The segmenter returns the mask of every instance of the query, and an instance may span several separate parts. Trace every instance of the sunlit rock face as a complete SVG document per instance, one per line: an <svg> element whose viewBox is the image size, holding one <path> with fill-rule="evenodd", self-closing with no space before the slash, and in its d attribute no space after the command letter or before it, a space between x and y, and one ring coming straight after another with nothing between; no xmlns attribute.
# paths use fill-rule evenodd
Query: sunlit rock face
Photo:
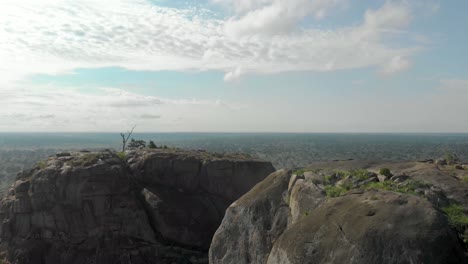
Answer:
<svg viewBox="0 0 468 264"><path fill-rule="evenodd" d="M12 263L197 263L208 263L207 252L212 236L220 223L228 206L274 170L270 163L240 156L215 155L207 153L169 149L165 150L132 150L123 159L111 151L97 152L62 153L41 162L33 169L19 174L16 181L1 202L0 214L1 226L0 230L2 258Z"/></svg>
<svg viewBox="0 0 468 264"><path fill-rule="evenodd" d="M468 250L463 240L468 230L454 224L446 209L455 203L462 210L467 208L468 186L462 179L453 175L453 169L426 162L411 162L389 163L350 161L336 161L334 162L319 162L296 172L280 170L270 175L235 202L227 209L222 223L214 235L209 253L210 264L263 264L346 263L366 264L381 263L431 263L435 264L456 263L467 263ZM388 166L395 175L381 180L378 176L379 169Z"/></svg>

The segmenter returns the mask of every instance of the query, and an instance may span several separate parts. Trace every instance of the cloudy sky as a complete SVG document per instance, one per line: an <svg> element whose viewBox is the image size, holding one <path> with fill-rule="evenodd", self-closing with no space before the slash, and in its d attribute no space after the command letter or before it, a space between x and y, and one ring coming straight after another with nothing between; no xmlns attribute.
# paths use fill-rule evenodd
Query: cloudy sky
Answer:
<svg viewBox="0 0 468 264"><path fill-rule="evenodd" d="M0 131L123 131L136 124L138 132L162 131L303 132L468 132L468 37L466 33L468 1L414 0L160 0L0 0Z"/></svg>

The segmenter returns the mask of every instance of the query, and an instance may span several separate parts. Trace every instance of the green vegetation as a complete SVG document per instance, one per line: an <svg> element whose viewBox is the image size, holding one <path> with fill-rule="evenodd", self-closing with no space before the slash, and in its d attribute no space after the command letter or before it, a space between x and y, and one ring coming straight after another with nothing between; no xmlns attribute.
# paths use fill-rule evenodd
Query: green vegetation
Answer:
<svg viewBox="0 0 468 264"><path fill-rule="evenodd" d="M146 146L146 142L143 140L136 140L132 138L130 141L130 143L128 143L128 147L131 148L141 148L139 147L145 148Z"/></svg>
<svg viewBox="0 0 468 264"><path fill-rule="evenodd" d="M333 176L331 175L325 175L327 176L323 176L323 183L324 185L328 185L332 184L332 180Z"/></svg>
<svg viewBox="0 0 468 264"><path fill-rule="evenodd" d="M341 186L326 185L325 187L324 185L324 189L326 193L327 197L331 198L338 197L347 191L346 189Z"/></svg>
<svg viewBox="0 0 468 264"><path fill-rule="evenodd" d="M456 204L450 204L452 205L442 208L443 212L447 215L449 223L453 226L454 229L456 229L460 236L464 242L464 243L468 245L468 236L465 232L466 229L468 229L468 215L466 215L463 209L460 205Z"/></svg>
<svg viewBox="0 0 468 264"><path fill-rule="evenodd" d="M317 173L321 171L321 169L300 169L293 172L293 174L295 174L299 176L303 176L305 172L310 172ZM252 157L252 155L247 155L250 157ZM167 148L167 146L163 146L166 148Z"/></svg>
<svg viewBox="0 0 468 264"><path fill-rule="evenodd" d="M385 181L383 182L370 182L357 187L358 183L369 179L371 175L366 169L357 169L356 170L346 171L333 171L328 174L323 176L322 181L315 179L312 181L316 184L322 183L324 187L323 187L327 197L332 198L340 196L353 188L361 188L365 190L374 189L378 189L414 195L419 195L423 193L417 189L425 189L431 186L430 185L414 180L409 180L402 182ZM385 175L391 175L390 169L385 168L380 169L380 174ZM303 169L293 172L297 175L303 175L307 171ZM341 180L338 186L336 183Z"/></svg>
<svg viewBox="0 0 468 264"><path fill-rule="evenodd" d="M365 187L366 190L371 189L391 190L394 190L393 185L393 183L389 181L384 181L386 182L374 182L370 183L367 185Z"/></svg>
<svg viewBox="0 0 468 264"><path fill-rule="evenodd" d="M305 172L309 171L308 170L302 169L298 170L297 170L292 173L295 174L298 176L303 176Z"/></svg>
<svg viewBox="0 0 468 264"><path fill-rule="evenodd" d="M344 178L351 175L351 173L347 171L341 170L335 170L334 172L337 177L342 179L343 178Z"/></svg>
<svg viewBox="0 0 468 264"><path fill-rule="evenodd" d="M117 152L117 156L121 159L124 160L126 157L126 153L124 152Z"/></svg>
<svg viewBox="0 0 468 264"><path fill-rule="evenodd" d="M397 183L389 181L381 182L376 182L370 183L364 187L366 190L371 189L379 189L393 191L408 194L417 195L416 190L422 188L426 188L430 186L421 182L412 180L409 180L403 183Z"/></svg>
<svg viewBox="0 0 468 264"><path fill-rule="evenodd" d="M350 173L353 178L356 178L361 181L369 178L369 174L367 170L361 169L357 169L359 170L352 170Z"/></svg>
<svg viewBox="0 0 468 264"><path fill-rule="evenodd" d="M155 145L154 141L150 140L148 144L148 148L155 149L157 148L156 143Z"/></svg>
<svg viewBox="0 0 468 264"><path fill-rule="evenodd" d="M445 155L445 160L446 160L448 164L454 164L458 162L459 162L459 158L458 158L457 154L456 154L452 152L446 152Z"/></svg>
<svg viewBox="0 0 468 264"><path fill-rule="evenodd" d="M386 168L382 168L379 170L379 174L389 177L392 177L393 175L390 170L391 169Z"/></svg>
<svg viewBox="0 0 468 264"><path fill-rule="evenodd" d="M346 181L340 185L341 187L347 190L349 190L353 188L353 183L349 181Z"/></svg>

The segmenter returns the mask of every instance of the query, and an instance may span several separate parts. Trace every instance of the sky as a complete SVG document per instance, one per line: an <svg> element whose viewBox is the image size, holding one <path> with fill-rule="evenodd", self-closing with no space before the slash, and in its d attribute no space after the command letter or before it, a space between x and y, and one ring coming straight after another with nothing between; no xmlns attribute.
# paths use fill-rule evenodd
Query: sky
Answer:
<svg viewBox="0 0 468 264"><path fill-rule="evenodd" d="M468 1L438 0L194 0L0 0L0 132L98 132L125 131L136 125L137 132L468 132L468 15Z"/></svg>

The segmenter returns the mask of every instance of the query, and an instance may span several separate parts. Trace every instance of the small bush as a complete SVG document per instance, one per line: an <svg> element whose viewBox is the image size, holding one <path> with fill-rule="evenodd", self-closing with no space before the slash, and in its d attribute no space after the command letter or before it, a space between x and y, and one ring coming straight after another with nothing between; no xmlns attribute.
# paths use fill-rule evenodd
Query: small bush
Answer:
<svg viewBox="0 0 468 264"><path fill-rule="evenodd" d="M458 158L457 154L450 152L446 152L445 155L445 159L448 163L449 164L454 164L458 162L459 162L459 158Z"/></svg>
<svg viewBox="0 0 468 264"><path fill-rule="evenodd" d="M328 197L332 198L337 197L346 192L346 189L340 186L336 186L328 185L324 187L324 189L326 193L327 197Z"/></svg>
<svg viewBox="0 0 468 264"><path fill-rule="evenodd" d="M327 176L323 176L323 183L327 185L328 185L332 184L332 180L333 176L331 175L325 175Z"/></svg>
<svg viewBox="0 0 468 264"><path fill-rule="evenodd" d="M157 148L156 143L155 145L154 141L150 140L148 144L148 148L155 149Z"/></svg>
<svg viewBox="0 0 468 264"><path fill-rule="evenodd" d="M120 159L124 160L126 157L126 153L124 152L118 152L117 155Z"/></svg>
<svg viewBox="0 0 468 264"><path fill-rule="evenodd" d="M386 182L374 182L370 183L367 185L365 187L366 191L368 189L375 189L390 190L394 190L393 186L393 183L388 181L384 181Z"/></svg>
<svg viewBox="0 0 468 264"><path fill-rule="evenodd" d="M392 177L393 175L390 170L391 169L386 168L382 168L379 170L379 174L389 177Z"/></svg>
<svg viewBox="0 0 468 264"><path fill-rule="evenodd" d="M468 215L465 214L463 209L460 205L456 204L450 204L452 205L442 208L442 209L447 216L450 224L455 228L458 230L460 230L464 229L468 227Z"/></svg>
<svg viewBox="0 0 468 264"><path fill-rule="evenodd" d="M359 170L355 170L351 171L351 176L360 180L360 181L365 180L369 178L369 174L367 170L361 169L357 169Z"/></svg>
<svg viewBox="0 0 468 264"><path fill-rule="evenodd" d="M336 172L335 170L335 175L339 178L341 179L346 177L350 175L351 175L351 173L347 171L337 170Z"/></svg>
<svg viewBox="0 0 468 264"><path fill-rule="evenodd" d="M141 147L145 148L146 146L146 142L143 140L136 140L132 138L129 144L128 143L128 148L137 148Z"/></svg>
<svg viewBox="0 0 468 264"><path fill-rule="evenodd" d="M464 243L468 245L468 237L465 233L465 231L468 227L468 215L465 214L463 209L460 205L456 204L450 204L452 205L442 208L443 212L447 215L450 225L455 229L456 229Z"/></svg>

